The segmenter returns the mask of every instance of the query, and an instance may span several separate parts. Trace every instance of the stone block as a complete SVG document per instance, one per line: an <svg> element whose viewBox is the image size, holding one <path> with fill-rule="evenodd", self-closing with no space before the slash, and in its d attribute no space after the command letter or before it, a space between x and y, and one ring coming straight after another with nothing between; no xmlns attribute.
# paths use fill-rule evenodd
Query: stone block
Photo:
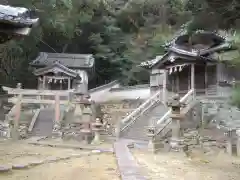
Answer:
<svg viewBox="0 0 240 180"><path fill-rule="evenodd" d="M38 161L34 161L29 163L29 166L36 166L40 165L44 163L44 161L40 160Z"/></svg>
<svg viewBox="0 0 240 180"><path fill-rule="evenodd" d="M3 173L10 172L12 170L12 166L4 165L0 165L0 174Z"/></svg>
<svg viewBox="0 0 240 180"><path fill-rule="evenodd" d="M20 170L21 169L25 169L29 168L29 164L14 164L13 166L12 164L12 169Z"/></svg>

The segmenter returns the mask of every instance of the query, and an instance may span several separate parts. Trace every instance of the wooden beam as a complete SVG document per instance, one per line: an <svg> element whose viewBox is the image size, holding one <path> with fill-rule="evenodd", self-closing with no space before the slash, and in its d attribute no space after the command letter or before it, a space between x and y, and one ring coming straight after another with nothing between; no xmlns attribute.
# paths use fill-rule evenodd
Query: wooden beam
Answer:
<svg viewBox="0 0 240 180"><path fill-rule="evenodd" d="M21 103L30 104L55 104L55 100L49 100L37 99L25 98L21 100ZM9 98L8 101L9 102L16 104L18 100L17 97L12 97L14 98ZM61 100L60 103L61 104L69 104L69 101L65 100Z"/></svg>
<svg viewBox="0 0 240 180"><path fill-rule="evenodd" d="M55 96L57 94L60 96L68 96L70 92L73 92L74 90L75 89L65 90L60 91L58 90L41 90L25 89L10 88L8 87L2 86L3 90L6 91L8 92L6 93L13 95L18 94L27 95L31 96L30 95L42 96L40 95L49 96Z"/></svg>

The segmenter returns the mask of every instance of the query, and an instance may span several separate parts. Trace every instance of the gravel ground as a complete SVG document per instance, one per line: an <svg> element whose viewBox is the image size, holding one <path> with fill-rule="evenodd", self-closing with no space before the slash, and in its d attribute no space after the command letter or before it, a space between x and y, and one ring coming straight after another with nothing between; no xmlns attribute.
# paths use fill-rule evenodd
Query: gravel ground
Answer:
<svg viewBox="0 0 240 180"><path fill-rule="evenodd" d="M120 180L119 175L117 169L116 161L114 155L109 153L86 155L87 151L58 148L36 146L20 143L0 142L0 166L4 166L8 164L23 164L28 163L34 161L38 161L45 160L48 158L64 157L69 156L76 154L84 155L78 158L72 158L68 160L64 160L56 162L46 163L38 166L20 170L13 170L9 173L0 173L0 179L3 180L68 180L84 179L89 180Z"/></svg>
<svg viewBox="0 0 240 180"><path fill-rule="evenodd" d="M240 159L234 157L230 157L222 153L217 156L208 157L198 153L192 154L189 158L180 153L160 153L156 155L153 155L149 153L138 151L133 151L134 155L139 164L142 166L142 171L146 172L151 180L165 179L168 180L229 180L236 180L240 179Z"/></svg>

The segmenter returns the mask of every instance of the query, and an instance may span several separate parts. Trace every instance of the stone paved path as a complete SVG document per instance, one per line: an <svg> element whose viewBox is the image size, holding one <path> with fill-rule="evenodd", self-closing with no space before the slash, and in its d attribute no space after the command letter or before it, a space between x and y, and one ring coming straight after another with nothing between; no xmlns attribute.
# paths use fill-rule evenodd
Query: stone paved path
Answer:
<svg viewBox="0 0 240 180"><path fill-rule="evenodd" d="M128 145L128 141L126 140L118 140L118 141L114 143L114 148L117 160L118 165L122 180L147 180L147 178L142 175L141 174L140 169L132 154L127 146Z"/></svg>

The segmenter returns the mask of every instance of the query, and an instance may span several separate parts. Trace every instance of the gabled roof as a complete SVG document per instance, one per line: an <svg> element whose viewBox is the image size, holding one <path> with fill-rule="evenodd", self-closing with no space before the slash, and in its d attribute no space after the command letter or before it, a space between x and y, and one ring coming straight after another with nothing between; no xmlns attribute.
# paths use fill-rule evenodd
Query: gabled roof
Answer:
<svg viewBox="0 0 240 180"><path fill-rule="evenodd" d="M72 69L79 69L83 68L85 69L92 68L94 65L94 59L92 55L90 54L75 54L57 53L51 53L41 52L38 57L34 61L30 63L31 66L38 67L43 67L48 66L56 62L65 66Z"/></svg>
<svg viewBox="0 0 240 180"><path fill-rule="evenodd" d="M172 63L173 63L178 59L186 59L188 61L194 61L198 60L214 62L215 60L210 57L206 57L193 53L193 55L187 55L183 53L178 53L173 51L169 51L160 58L148 61L143 62L138 66L149 69L154 67L156 66L160 66L164 63L168 61Z"/></svg>
<svg viewBox="0 0 240 180"><path fill-rule="evenodd" d="M75 71L70 69L63 65L58 62L56 62L54 63L49 66L35 70L33 73L37 76L45 74L51 72L56 73L61 72L69 76L73 77L77 77L78 75L79 74Z"/></svg>

